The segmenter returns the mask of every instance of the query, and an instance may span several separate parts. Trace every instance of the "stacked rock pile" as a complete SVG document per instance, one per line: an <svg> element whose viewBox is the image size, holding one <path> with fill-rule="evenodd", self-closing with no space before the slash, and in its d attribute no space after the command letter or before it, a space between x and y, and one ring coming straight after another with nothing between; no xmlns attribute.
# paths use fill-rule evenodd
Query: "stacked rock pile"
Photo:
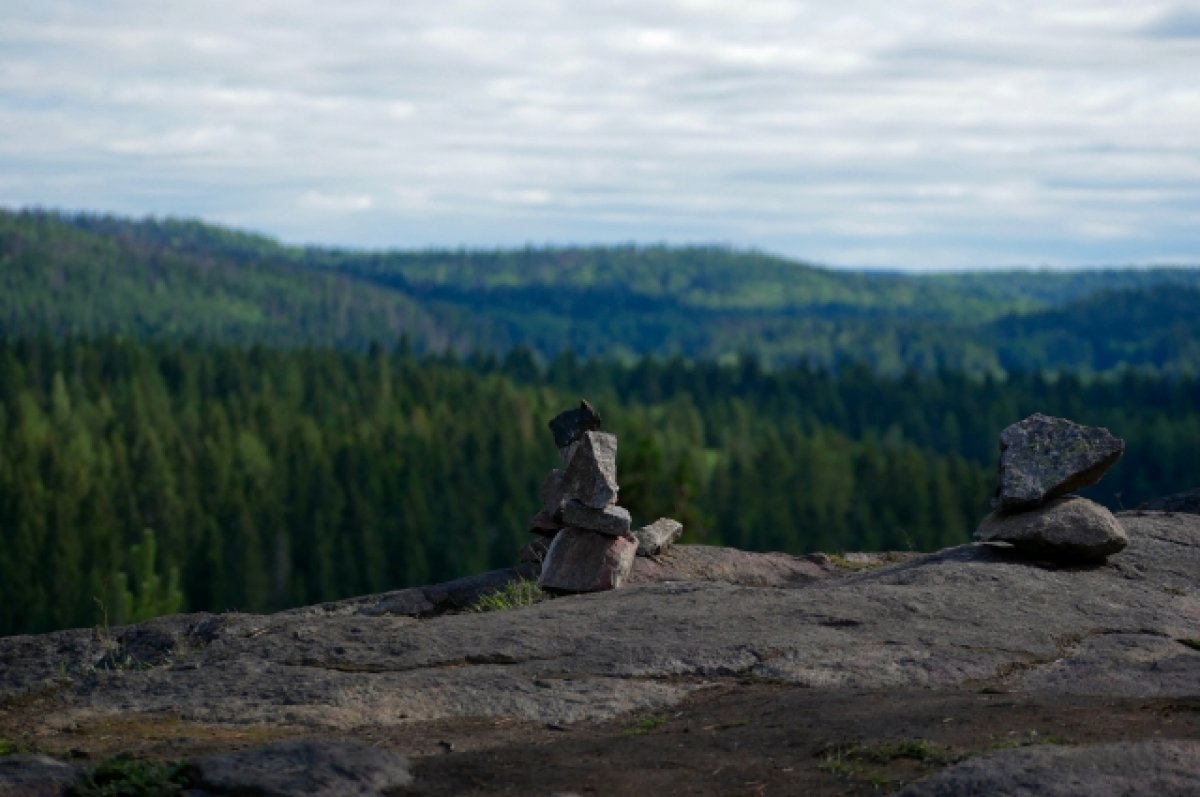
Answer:
<svg viewBox="0 0 1200 797"><path fill-rule="evenodd" d="M1104 428L1088 427L1064 419L1035 414L1004 429L1000 436L999 479L991 511L974 534L981 542L1002 542L1031 555L1076 562L1096 561L1121 550L1129 543L1125 531L1110 511L1098 504L1071 493L1096 483L1124 452L1125 443Z"/></svg>
<svg viewBox="0 0 1200 797"><path fill-rule="evenodd" d="M630 512L618 505L617 458L617 437L600 429L601 417L585 399L578 409L565 411L548 422L565 468L550 470L540 489L541 510L531 519L529 529L549 542L529 546L523 558L541 559L540 587L553 592L587 592L618 588L630 572L636 555L658 555L682 534L682 524L664 517L636 532L631 531Z"/></svg>

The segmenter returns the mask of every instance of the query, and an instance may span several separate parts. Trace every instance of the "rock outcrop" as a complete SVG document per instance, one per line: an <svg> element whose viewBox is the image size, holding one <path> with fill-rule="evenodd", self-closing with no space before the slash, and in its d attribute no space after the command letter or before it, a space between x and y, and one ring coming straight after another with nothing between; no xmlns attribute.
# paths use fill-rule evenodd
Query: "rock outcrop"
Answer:
<svg viewBox="0 0 1200 797"><path fill-rule="evenodd" d="M422 620L379 611L383 596L265 616L237 614L168 617L103 633L88 629L0 639L0 698L7 714L2 734L25 733L44 746L61 736L63 749L78 747L96 723L129 723L132 718L170 717L177 734L202 736L214 728L283 728L288 734L385 737L421 723L462 721L529 722L568 727L616 718L629 712L685 711L688 697L708 685L758 682L800 686L872 701L902 700L909 689L1122 698L1194 700L1200 669L1200 516L1126 512L1118 517L1131 542L1121 555L1100 568L1064 568L982 545L962 546L865 571L832 571L811 560L794 560L792 574L764 587L693 581L655 583L547 601L522 610L484 614L453 614ZM151 659L105 670L102 661L128 661L121 650L137 651ZM1172 714L1179 729L1193 714ZM421 765L414 763L415 786L421 783Z"/></svg>

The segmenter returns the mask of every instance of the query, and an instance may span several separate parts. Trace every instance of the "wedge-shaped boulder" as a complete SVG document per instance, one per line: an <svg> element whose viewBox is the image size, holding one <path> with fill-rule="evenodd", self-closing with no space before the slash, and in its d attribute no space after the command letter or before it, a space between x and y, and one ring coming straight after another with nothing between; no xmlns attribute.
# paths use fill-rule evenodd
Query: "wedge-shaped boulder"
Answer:
<svg viewBox="0 0 1200 797"><path fill-rule="evenodd" d="M1084 426L1065 419L1035 414L1004 429L1000 436L1000 458L998 486L992 504L995 509L1010 511L1038 506L1051 499L1095 484L1123 453L1125 442L1104 428Z"/></svg>
<svg viewBox="0 0 1200 797"><path fill-rule="evenodd" d="M659 518L653 523L635 531L634 535L638 541L638 556L655 556L665 551L682 535L683 527L680 522L670 518Z"/></svg>
<svg viewBox="0 0 1200 797"><path fill-rule="evenodd" d="M630 536L608 536L586 530L569 527L558 533L548 550L538 583L544 589L555 592L593 592L618 588L629 574L637 551L637 542Z"/></svg>
<svg viewBox="0 0 1200 797"><path fill-rule="evenodd" d="M629 533L631 526L631 516L627 509L616 505L607 506L601 509L596 509L582 503L575 498L562 503L560 514L565 525L588 530L611 536L617 536Z"/></svg>
<svg viewBox="0 0 1200 797"><path fill-rule="evenodd" d="M564 472L561 486L563 501L574 499L594 509L602 509L616 502L618 491L616 458L617 452L617 438L608 432L586 431L580 439L577 448Z"/></svg>
<svg viewBox="0 0 1200 797"><path fill-rule="evenodd" d="M1125 530L1109 510L1089 500L1074 495L1055 499L1045 505L1029 511L1012 514L992 513L985 518L975 533L976 539L982 542L1004 542L1030 554L1068 561L1091 561L1101 559L1126 547L1128 540Z"/></svg>

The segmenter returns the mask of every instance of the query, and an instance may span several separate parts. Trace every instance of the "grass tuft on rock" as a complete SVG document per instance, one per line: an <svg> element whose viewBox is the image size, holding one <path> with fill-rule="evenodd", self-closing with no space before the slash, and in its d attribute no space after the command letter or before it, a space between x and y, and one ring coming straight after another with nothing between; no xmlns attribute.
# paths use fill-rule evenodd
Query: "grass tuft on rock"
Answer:
<svg viewBox="0 0 1200 797"><path fill-rule="evenodd" d="M481 596L475 603L468 607L468 611L475 612L486 612L507 610L532 605L539 602L547 597L536 581L520 578L506 584L503 588L490 594Z"/></svg>
<svg viewBox="0 0 1200 797"><path fill-rule="evenodd" d="M890 765L903 760L914 762L922 767L941 767L958 761L962 757L951 749L919 738L887 741L873 746L854 743L839 743L825 746L817 750L817 769L844 780L863 780L877 789L893 785L895 778L889 777Z"/></svg>
<svg viewBox="0 0 1200 797"><path fill-rule="evenodd" d="M637 736L644 735L660 727L666 722L666 718L658 715L652 715L639 720L631 727L625 730L623 734L627 736Z"/></svg>
<svg viewBox="0 0 1200 797"><path fill-rule="evenodd" d="M17 754L23 751L18 744L7 739L0 738L0 757Z"/></svg>

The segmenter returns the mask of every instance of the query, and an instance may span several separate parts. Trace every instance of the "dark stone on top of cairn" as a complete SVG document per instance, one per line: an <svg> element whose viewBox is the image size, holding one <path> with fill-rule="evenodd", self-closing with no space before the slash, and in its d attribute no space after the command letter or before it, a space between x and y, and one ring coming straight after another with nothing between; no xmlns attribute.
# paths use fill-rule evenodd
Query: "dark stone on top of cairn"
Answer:
<svg viewBox="0 0 1200 797"><path fill-rule="evenodd" d="M579 408L562 412L550 421L548 425L553 435L557 448L562 451L581 438L585 432L600 430L602 422L601 417L591 405L585 400L581 400Z"/></svg>

